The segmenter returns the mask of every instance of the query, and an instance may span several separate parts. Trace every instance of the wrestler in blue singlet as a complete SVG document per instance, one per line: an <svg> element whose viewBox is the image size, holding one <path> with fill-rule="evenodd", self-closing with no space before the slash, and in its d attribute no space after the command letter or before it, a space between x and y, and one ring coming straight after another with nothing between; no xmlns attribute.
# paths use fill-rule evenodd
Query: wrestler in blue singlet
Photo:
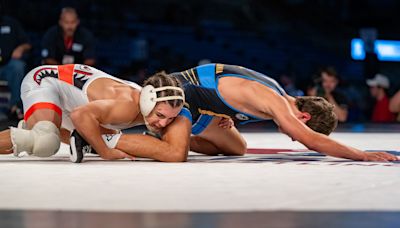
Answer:
<svg viewBox="0 0 400 228"><path fill-rule="evenodd" d="M237 77L255 81L269 87L281 95L286 94L282 87L273 79L263 74L240 66L221 64L207 64L184 71L170 74L176 77L181 81L184 88L187 107L191 114L192 120L192 134L198 134L202 132L212 120L213 116L228 117L232 118L237 124L243 124L265 120L250 114L241 112L228 104L220 95L218 89L218 80L223 77Z"/></svg>

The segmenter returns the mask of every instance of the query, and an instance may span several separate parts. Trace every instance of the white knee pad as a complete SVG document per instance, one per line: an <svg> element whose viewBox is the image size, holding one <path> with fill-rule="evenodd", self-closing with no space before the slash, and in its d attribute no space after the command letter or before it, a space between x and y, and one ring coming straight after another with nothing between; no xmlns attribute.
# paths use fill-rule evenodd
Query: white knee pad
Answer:
<svg viewBox="0 0 400 228"><path fill-rule="evenodd" d="M11 138L13 145L14 155L18 156L20 152L25 151L29 154L40 157L48 157L54 155L59 149L61 143L59 130L53 122L49 121L40 121L30 130L15 128L11 128Z"/></svg>
<svg viewBox="0 0 400 228"><path fill-rule="evenodd" d="M18 123L17 128L22 129L26 129L26 124L24 120L20 120Z"/></svg>

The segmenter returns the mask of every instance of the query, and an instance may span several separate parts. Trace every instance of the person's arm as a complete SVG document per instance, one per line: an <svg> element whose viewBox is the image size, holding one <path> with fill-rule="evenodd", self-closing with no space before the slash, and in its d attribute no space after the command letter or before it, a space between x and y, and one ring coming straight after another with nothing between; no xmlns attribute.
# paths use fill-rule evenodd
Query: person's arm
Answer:
<svg viewBox="0 0 400 228"><path fill-rule="evenodd" d="M400 89L390 100L389 106L389 110L394 113L396 113L400 112Z"/></svg>
<svg viewBox="0 0 400 228"><path fill-rule="evenodd" d="M86 105L77 108L69 115L76 129L97 152L103 159L110 159L108 160L127 158L132 158L131 156L117 149L109 149L101 137L102 130L100 124L112 124L129 123L133 121L138 114L138 111L128 107L133 107L134 105L129 101L103 100L98 100L90 102Z"/></svg>
<svg viewBox="0 0 400 228"><path fill-rule="evenodd" d="M342 106L337 102L332 94L333 93L328 93L330 94L326 94L326 99L327 97L328 102L334 105L334 111L337 116L338 120L341 122L345 122L347 120L348 112L347 107L344 107Z"/></svg>
<svg viewBox="0 0 400 228"><path fill-rule="evenodd" d="M264 111L273 115L275 121L280 127L284 133L303 144L309 149L334 157L365 161L378 161L399 160L396 156L383 152L369 152L367 153L352 147L340 143L332 139L327 136L314 131L307 126L296 117L290 108L288 101L283 97L277 94L275 94L265 99L270 103ZM257 94L261 96L263 94Z"/></svg>
<svg viewBox="0 0 400 228"><path fill-rule="evenodd" d="M14 24L12 29L16 30L15 31L15 38L18 45L13 51L12 54L12 58L15 59L21 59L24 53L30 50L31 49L31 45L28 37L23 29L21 25L18 21L15 21L15 24Z"/></svg>
<svg viewBox="0 0 400 228"><path fill-rule="evenodd" d="M123 134L117 144L116 149L118 149L136 157L142 157L149 158L164 162L182 162L186 161L189 149L189 139L191 132L191 123L189 119L183 116L179 116L164 129L161 140L151 136L135 134Z"/></svg>
<svg viewBox="0 0 400 228"><path fill-rule="evenodd" d="M13 50L12 54L12 58L15 59L20 59L23 55L23 54L31 49L31 45L29 43L25 43L23 44L22 44L18 46Z"/></svg>

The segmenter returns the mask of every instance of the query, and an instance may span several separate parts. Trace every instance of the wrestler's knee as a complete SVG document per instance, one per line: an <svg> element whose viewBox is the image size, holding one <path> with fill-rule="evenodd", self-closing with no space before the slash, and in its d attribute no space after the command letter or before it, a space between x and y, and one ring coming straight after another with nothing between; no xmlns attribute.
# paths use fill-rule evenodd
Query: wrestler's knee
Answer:
<svg viewBox="0 0 400 228"><path fill-rule="evenodd" d="M242 156L246 153L247 149L247 142L243 139L239 141L238 141L233 149L231 153L233 153L233 155L238 156Z"/></svg>
<svg viewBox="0 0 400 228"><path fill-rule="evenodd" d="M221 146L219 148L223 155L228 156L243 156L247 151L247 144L245 140L243 139L235 141L231 141L230 140L229 145Z"/></svg>
<svg viewBox="0 0 400 228"><path fill-rule="evenodd" d="M14 149L14 153L17 157L20 152L25 151L29 154L40 157L48 157L54 155L59 149L61 143L59 130L53 122L49 121L40 121L30 130L21 129L15 128L11 128L11 137Z"/></svg>
<svg viewBox="0 0 400 228"><path fill-rule="evenodd" d="M60 136L60 132L58 128L57 128L55 124L49 121L39 121L32 129L32 130L35 134L35 142L33 146L33 155L40 157L48 157L54 155L59 149L61 143Z"/></svg>

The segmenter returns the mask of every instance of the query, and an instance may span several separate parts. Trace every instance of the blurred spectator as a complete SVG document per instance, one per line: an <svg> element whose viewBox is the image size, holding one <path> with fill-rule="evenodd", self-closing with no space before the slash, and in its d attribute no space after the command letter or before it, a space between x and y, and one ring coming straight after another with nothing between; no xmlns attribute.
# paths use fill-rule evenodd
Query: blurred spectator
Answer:
<svg viewBox="0 0 400 228"><path fill-rule="evenodd" d="M10 17L4 16L0 12L0 80L6 80L11 93L9 104L10 109L9 118L16 118L20 119L23 117L20 109L17 104L20 102L20 85L25 73L26 62L23 59L24 53L31 49L28 38L18 21Z"/></svg>
<svg viewBox="0 0 400 228"><path fill-rule="evenodd" d="M389 109L389 99L387 95L387 89L389 88L390 84L390 83L387 77L381 74L376 74L375 77L366 81L368 86L370 87L370 93L372 97L376 100L376 102L373 109L371 120L374 122L391 122L395 120L395 115Z"/></svg>
<svg viewBox="0 0 400 228"><path fill-rule="evenodd" d="M144 81L148 75L148 65L147 61L133 61L127 68L123 70L121 74L119 74L119 78L135 82L139 84L143 84Z"/></svg>
<svg viewBox="0 0 400 228"><path fill-rule="evenodd" d="M317 81L319 81L319 78L318 80L314 80L307 83L306 88L306 95L309 96L317 96L317 90L319 87Z"/></svg>
<svg viewBox="0 0 400 228"><path fill-rule="evenodd" d="M64 64L79 63L93 66L95 63L95 42L94 37L90 31L79 25L80 21L77 13L74 8L67 7L62 9L59 21L59 25L51 27L45 34L42 41L42 52L41 52L44 64Z"/></svg>
<svg viewBox="0 0 400 228"><path fill-rule="evenodd" d="M285 74L282 74L280 77L280 82L286 92L291 96L304 96L304 92L301 90L296 88L296 86L292 78L292 77L289 76Z"/></svg>
<svg viewBox="0 0 400 228"><path fill-rule="evenodd" d="M211 63L211 60L206 58L204 59L199 60L198 65L199 66L209 64Z"/></svg>
<svg viewBox="0 0 400 228"><path fill-rule="evenodd" d="M335 106L334 110L340 122L346 122L348 115L348 100L344 93L338 88L339 80L338 75L336 71L333 67L327 67L320 70L318 79L321 85L317 87L316 95L323 97L329 101L329 102Z"/></svg>
<svg viewBox="0 0 400 228"><path fill-rule="evenodd" d="M400 121L400 89L390 100L389 106L389 110L394 113L398 113L397 121Z"/></svg>

